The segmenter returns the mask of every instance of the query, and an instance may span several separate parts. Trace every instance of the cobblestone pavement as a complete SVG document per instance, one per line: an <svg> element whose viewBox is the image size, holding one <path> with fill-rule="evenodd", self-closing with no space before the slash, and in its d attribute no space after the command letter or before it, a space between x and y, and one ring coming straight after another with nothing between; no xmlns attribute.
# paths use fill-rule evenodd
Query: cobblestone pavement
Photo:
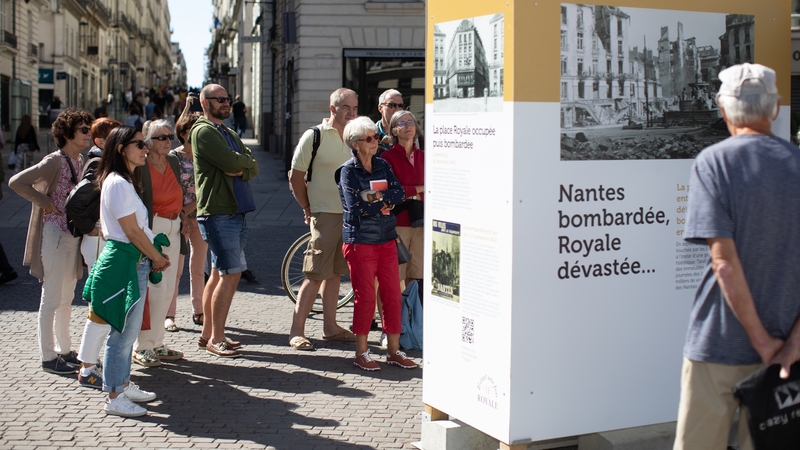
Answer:
<svg viewBox="0 0 800 450"><path fill-rule="evenodd" d="M2 373L0 381L0 448L227 448L324 449L414 448L409 443L420 440L422 409L422 369L406 370L383 365L380 372L368 373L352 367L354 344L322 341L322 315L313 314L308 321L307 335L318 349L313 352L296 352L287 344L293 306L283 293L278 273L284 252L294 240L307 230L302 223L302 212L292 201L280 159L261 150L253 140L247 141L260 161L260 175L252 184L259 209L247 217L250 228L247 249L248 264L260 279L260 285L240 284L228 321L229 336L244 343L244 357L233 360L218 359L195 347L200 328L192 323L187 274L182 277L176 322L182 330L166 334L165 344L185 352L185 359L151 369L133 364L132 379L144 389L158 393L158 399L148 404L149 415L139 419L127 419L103 414L104 395L96 390L79 387L75 378L44 373L40 367L36 334L40 285L21 265L30 206L3 184L4 199L0 201L0 241L21 278L0 287L0 339L7 354L0 362ZM79 297L85 278L78 283L70 322L74 350L78 348L88 307ZM339 310L340 323L347 326L352 318L352 303ZM383 362L383 353L377 346L380 331L370 333L373 350ZM421 364L421 351L409 353Z"/></svg>

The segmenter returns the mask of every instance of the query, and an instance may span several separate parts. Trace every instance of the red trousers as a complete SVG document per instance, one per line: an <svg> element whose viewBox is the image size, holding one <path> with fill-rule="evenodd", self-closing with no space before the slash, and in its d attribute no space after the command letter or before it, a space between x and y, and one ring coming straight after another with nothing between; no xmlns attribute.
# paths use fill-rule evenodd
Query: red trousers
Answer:
<svg viewBox="0 0 800 450"><path fill-rule="evenodd" d="M384 334L400 334L402 330L401 325L401 298L398 261L396 244L393 240L380 245L343 243L342 251L350 270L350 278L355 295L352 332L357 335L365 335L369 333L376 306L375 282L377 278L383 309L383 316L381 320Z"/></svg>

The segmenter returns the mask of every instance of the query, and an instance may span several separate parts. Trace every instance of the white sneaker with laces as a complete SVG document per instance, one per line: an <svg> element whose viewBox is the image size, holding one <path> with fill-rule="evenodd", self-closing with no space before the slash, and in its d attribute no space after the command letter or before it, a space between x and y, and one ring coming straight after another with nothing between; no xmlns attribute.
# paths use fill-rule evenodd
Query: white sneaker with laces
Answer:
<svg viewBox="0 0 800 450"><path fill-rule="evenodd" d="M127 397L125 393L122 393L114 399L107 398L105 403L104 410L107 414L115 415L125 417L139 417L147 414L147 410L144 408L134 403Z"/></svg>
<svg viewBox="0 0 800 450"><path fill-rule="evenodd" d="M157 396L155 393L141 390L135 383L129 382L128 386L124 390L124 394L128 397L130 401L139 403L144 402L149 402L155 400Z"/></svg>

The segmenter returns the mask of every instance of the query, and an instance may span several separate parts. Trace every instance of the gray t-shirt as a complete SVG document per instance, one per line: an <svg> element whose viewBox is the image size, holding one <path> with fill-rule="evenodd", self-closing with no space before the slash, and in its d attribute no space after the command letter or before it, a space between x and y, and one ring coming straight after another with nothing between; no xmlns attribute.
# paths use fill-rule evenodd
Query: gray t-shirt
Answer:
<svg viewBox="0 0 800 450"><path fill-rule="evenodd" d="M800 191L800 150L786 141L772 136L760 135L742 135L729 138L706 149L699 154L692 168L685 233L686 241L706 245L706 238L733 238L759 316L767 331L774 337L786 339L800 313ZM684 354L689 360L731 365L757 364L761 362L744 329L727 304L712 269L709 257L702 282L698 289L691 313Z"/></svg>

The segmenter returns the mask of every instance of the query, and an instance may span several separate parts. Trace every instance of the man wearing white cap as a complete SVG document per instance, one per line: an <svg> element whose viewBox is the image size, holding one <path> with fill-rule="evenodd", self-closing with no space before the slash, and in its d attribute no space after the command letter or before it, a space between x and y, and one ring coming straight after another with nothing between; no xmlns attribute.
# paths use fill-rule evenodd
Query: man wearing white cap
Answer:
<svg viewBox="0 0 800 450"><path fill-rule="evenodd" d="M710 258L693 304L685 346L675 449L725 449L734 415L738 405L732 393L733 385L764 365L781 364L781 378L788 378L790 365L800 359L800 289L800 233L797 228L800 217L800 152L797 147L771 134L771 123L777 116L780 97L775 83L775 72L765 66L745 63L728 68L718 75L722 83L717 98L731 137L701 151L692 167L685 234L687 241L710 246ZM753 448L745 416L740 414L739 443L742 450Z"/></svg>

